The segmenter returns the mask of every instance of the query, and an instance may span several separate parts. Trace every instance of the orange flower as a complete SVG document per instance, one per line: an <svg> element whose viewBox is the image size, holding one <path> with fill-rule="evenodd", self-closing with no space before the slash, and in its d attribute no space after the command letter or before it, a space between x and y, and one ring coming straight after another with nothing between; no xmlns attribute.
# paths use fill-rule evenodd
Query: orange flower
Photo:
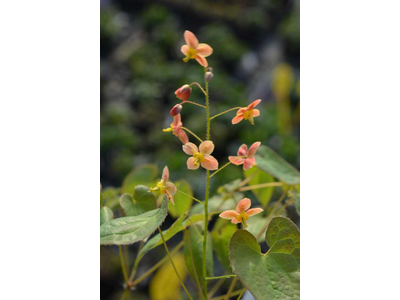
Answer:
<svg viewBox="0 0 400 300"><path fill-rule="evenodd" d="M257 208L249 209L251 206L251 200L248 198L244 198L237 204L236 211L234 210L228 210L223 212L219 215L221 218L231 220L231 223L235 224L239 223L243 223L244 227L248 227L246 222L249 218L250 217L262 212L264 210L261 208Z"/></svg>
<svg viewBox="0 0 400 300"><path fill-rule="evenodd" d="M184 33L184 38L186 42L186 45L181 46L181 51L186 57L182 61L187 62L191 59L196 59L199 64L204 67L205 67L209 66L206 58L204 58L209 56L213 53L213 49L207 44L201 43L198 42L198 40L195 35L191 32L187 30Z"/></svg>
<svg viewBox="0 0 400 300"><path fill-rule="evenodd" d="M170 114L173 118L174 117L181 112L183 108L181 104L177 104L170 110Z"/></svg>
<svg viewBox="0 0 400 300"><path fill-rule="evenodd" d="M175 94L177 97L178 98L184 101L185 101L190 97L192 90L192 88L187 84L184 85L176 90L175 93Z"/></svg>
<svg viewBox="0 0 400 300"><path fill-rule="evenodd" d="M260 99L253 101L251 104L244 108L240 108L237 112L235 117L232 120L232 124L236 124L243 120L243 119L248 120L249 120L252 125L254 125L254 117L258 117L260 115L260 111L258 109L254 109L254 107L258 105L261 101L261 99Z"/></svg>
<svg viewBox="0 0 400 300"><path fill-rule="evenodd" d="M248 149L246 144L242 144L238 150L237 155L238 156L229 156L229 158L230 162L236 165L240 165L243 164L243 169L246 170L250 169L250 168L256 164L255 158L254 156L259 147L261 143L262 142L254 142L251 147Z"/></svg>
<svg viewBox="0 0 400 300"><path fill-rule="evenodd" d="M208 170L218 170L218 161L214 157L210 155L214 149L214 145L212 141L205 141L200 144L199 148L194 144L189 142L183 145L183 150L186 154L194 156L188 159L187 162L188 169L195 170L199 168L200 164L204 168Z"/></svg>
<svg viewBox="0 0 400 300"><path fill-rule="evenodd" d="M177 190L176 186L171 182L167 180L169 180L169 170L167 166L166 165L163 171L163 172L161 181L158 182L155 188L150 188L150 192L157 191L163 194L166 194L169 200L174 204L173 194L174 195L175 195Z"/></svg>
<svg viewBox="0 0 400 300"><path fill-rule="evenodd" d="M189 142L189 140L186 134L182 128L183 124L181 121L181 116L179 113L174 116L174 120L173 123L170 124L170 128L164 129L163 128L163 132L173 132L174 135L178 137L183 144L185 144Z"/></svg>

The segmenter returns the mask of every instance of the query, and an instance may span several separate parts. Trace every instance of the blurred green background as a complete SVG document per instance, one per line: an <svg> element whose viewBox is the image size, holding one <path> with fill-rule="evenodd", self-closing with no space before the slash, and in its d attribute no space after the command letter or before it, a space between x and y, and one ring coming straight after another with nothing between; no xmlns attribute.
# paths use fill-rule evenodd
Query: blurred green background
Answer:
<svg viewBox="0 0 400 300"><path fill-rule="evenodd" d="M210 94L211 116L235 106L246 106L254 100L261 98L260 117L255 118L255 127L245 120L235 126L230 123L236 112L227 113L211 122L211 138L216 146L213 154L223 166L229 155L235 155L242 142L250 145L257 140L275 150L299 170L299 138L300 92L299 69L300 65L299 0L285 0L185 1L181 0L157 1L103 1L101 3L100 41L101 45L101 165L101 181L103 188L121 186L122 180L131 169L146 163L156 163L160 170L168 164L172 180L184 178L191 183L195 197L203 198L205 183L204 170L194 172L186 168L187 155L182 151L182 143L170 133L162 132L173 120L168 111L179 101L173 92L182 85L196 81L204 86L203 69L194 59L184 64L180 47L184 44L183 31L189 30L196 34L200 42L209 44L214 50L212 56L208 57L209 66L213 68L214 77L210 84ZM185 105L182 114L183 125L205 139L205 114L202 109L191 105ZM229 166L212 179L211 196L220 185L244 176L242 167ZM120 278L112 278L112 270L108 269L102 273L102 300L114 299L113 291L121 291ZM204 104L204 95L194 86L190 100ZM113 256L116 261L115 270L120 274L118 256ZM108 257L108 265L114 266ZM189 134L190 141L197 143ZM157 249L161 254L163 249Z"/></svg>

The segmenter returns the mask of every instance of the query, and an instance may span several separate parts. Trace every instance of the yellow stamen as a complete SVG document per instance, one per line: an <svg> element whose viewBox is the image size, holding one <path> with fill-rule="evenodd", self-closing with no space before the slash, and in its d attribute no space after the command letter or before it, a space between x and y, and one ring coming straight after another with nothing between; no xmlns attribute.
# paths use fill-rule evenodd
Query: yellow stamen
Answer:
<svg viewBox="0 0 400 300"><path fill-rule="evenodd" d="M154 190L158 190L161 193L165 194L166 192L167 187L165 185L163 180L162 180L156 184L156 188L152 189Z"/></svg>
<svg viewBox="0 0 400 300"><path fill-rule="evenodd" d="M197 50L191 47L190 47L187 52L186 56L183 60L184 62L188 62L191 59L195 59L197 55Z"/></svg>
<svg viewBox="0 0 400 300"><path fill-rule="evenodd" d="M172 124L171 122L170 127L171 128L163 129L163 132L173 132L174 128L173 127L173 122Z"/></svg>

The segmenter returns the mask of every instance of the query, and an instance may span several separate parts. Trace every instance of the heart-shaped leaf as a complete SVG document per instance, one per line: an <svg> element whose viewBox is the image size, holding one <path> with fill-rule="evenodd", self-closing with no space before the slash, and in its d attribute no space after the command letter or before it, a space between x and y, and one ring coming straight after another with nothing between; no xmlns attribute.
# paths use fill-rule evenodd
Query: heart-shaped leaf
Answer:
<svg viewBox="0 0 400 300"><path fill-rule="evenodd" d="M175 218L177 218L189 210L192 205L193 199L179 192L178 192L174 195L174 199L175 205L173 205L170 201L169 206L169 214ZM179 190L193 197L193 193L189 183L185 180L175 181L174 183L178 190Z"/></svg>
<svg viewBox="0 0 400 300"><path fill-rule="evenodd" d="M158 173L158 169L156 165L151 164L147 164L138 167L134 169L124 178L121 189L121 193L133 194L136 186L139 185L154 186L156 178Z"/></svg>
<svg viewBox="0 0 400 300"><path fill-rule="evenodd" d="M290 219L279 216L272 219L266 233L266 240L271 249L265 254L261 253L261 248L252 234L245 230L238 230L232 236L229 248L232 271L237 275L239 279L253 295L257 300L266 299L300 299L300 234L296 226Z"/></svg>
<svg viewBox="0 0 400 300"><path fill-rule="evenodd" d="M259 147L256 156L257 167L261 169L282 181L290 185L297 185L300 181L300 175L299 171L292 166L281 157L274 151L270 148L264 145Z"/></svg>
<svg viewBox="0 0 400 300"><path fill-rule="evenodd" d="M244 173L246 178L250 178L251 176L251 179L248 184L250 185L254 185L274 182L274 178L273 176L258 168L254 167L244 171ZM258 189L256 189L252 190L252 192L263 206L266 207L270 200L273 193L274 187L272 186L273 187L269 187Z"/></svg>
<svg viewBox="0 0 400 300"><path fill-rule="evenodd" d="M106 207L102 207L100 210L100 225L113 219L114 217L113 211L110 208Z"/></svg>
<svg viewBox="0 0 400 300"><path fill-rule="evenodd" d="M196 225L192 225L189 229L185 234L185 238L184 253L186 265L191 276L196 283L196 275L201 285L203 281L202 265L203 259L203 240L202 231L200 227ZM210 233L208 233L207 236L206 259L206 276L208 277L213 276L213 272L214 268L213 262L212 241Z"/></svg>
<svg viewBox="0 0 400 300"><path fill-rule="evenodd" d="M122 245L131 244L145 239L151 235L162 223L167 215L168 211L168 201L166 196L165 196L160 208L153 210L137 216L119 218L102 224L100 228L100 245Z"/></svg>
<svg viewBox="0 0 400 300"><path fill-rule="evenodd" d="M135 187L133 197L129 194L123 194L120 198L120 204L124 211L127 216L136 216L157 208L156 198L153 193L149 192L151 190L146 186L140 185Z"/></svg>

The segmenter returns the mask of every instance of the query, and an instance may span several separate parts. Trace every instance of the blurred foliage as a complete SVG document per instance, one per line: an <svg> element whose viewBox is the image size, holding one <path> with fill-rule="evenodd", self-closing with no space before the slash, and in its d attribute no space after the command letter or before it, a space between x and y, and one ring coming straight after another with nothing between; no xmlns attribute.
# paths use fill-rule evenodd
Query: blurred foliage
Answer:
<svg viewBox="0 0 400 300"><path fill-rule="evenodd" d="M173 121L168 110L178 102L173 92L182 85L196 81L203 85L203 73L195 61L183 64L180 48L183 43L183 32L187 29L193 31L201 42L210 44L214 49L213 55L209 57L209 65L213 67L214 77L210 84L211 116L235 106L246 106L259 97L263 100L259 106L262 115L255 119L255 127L246 121L233 126L230 122L235 113L231 112L212 121L211 136L216 146L213 154L222 166L230 155L235 155L239 146L244 143L250 145L255 141L260 141L273 149L287 161L299 170L299 113L300 109L299 58L299 0L210 1L158 0L154 1L102 0L100 20L101 64L101 97L100 126L101 182L103 186L103 205L115 209L119 204L119 196L124 192L118 188L130 171L136 167L151 163L156 164L159 171L168 164L171 181L183 179L189 182L194 197L204 199L205 170L191 171L186 168L187 155L182 151L181 142L170 133L161 132ZM197 106L185 105L182 112L183 125L205 139L205 114ZM211 182L211 196L216 195L217 188L244 176L242 168L230 166L221 171ZM191 101L204 103L204 95L194 86ZM115 267L108 261L102 275L112 278ZM133 193L132 188L141 181L133 178L128 190ZM136 291L134 299L141 299L143 291ZM158 171L156 176L152 175L151 182L162 176ZM229 191L216 196L221 200ZM275 197L278 189L274 189L271 199ZM251 192L245 194L256 201ZM102 253L113 252L108 247ZM191 142L197 142L189 135ZM278 82L276 74L280 74Z"/></svg>

